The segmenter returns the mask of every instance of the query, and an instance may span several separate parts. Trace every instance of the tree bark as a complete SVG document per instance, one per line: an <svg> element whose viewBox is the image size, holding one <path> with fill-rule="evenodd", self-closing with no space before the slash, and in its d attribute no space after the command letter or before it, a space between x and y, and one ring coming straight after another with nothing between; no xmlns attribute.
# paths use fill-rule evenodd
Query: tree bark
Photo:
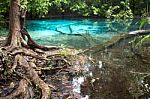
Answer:
<svg viewBox="0 0 150 99"><path fill-rule="evenodd" d="M9 45L13 47L20 47L21 45L21 39L20 41L21 37L20 39L21 35L20 30L21 30L20 21L20 0L11 0L10 5L9 20L10 18L9 29L10 31L8 35L7 40L5 45L9 46L7 45Z"/></svg>
<svg viewBox="0 0 150 99"><path fill-rule="evenodd" d="M37 49L47 50L55 48L54 47L50 48L48 48L44 46L39 45L35 42L32 39L28 33L24 25L25 24L26 10L28 9L22 9L20 6L20 0L11 0L10 3L10 8L9 17L10 21L9 26L9 33L6 42L5 46L3 47L10 56L14 58L14 62L13 60L11 60L13 65L7 70L9 74L9 75L13 75L14 72L15 74L15 69L19 69L17 67L19 66L19 68L25 71L23 75L19 71L18 75L26 82L22 82L24 83L28 82L32 82L36 85L38 85L41 90L42 95L41 98L42 99L48 99L50 98L50 94L51 92L49 86L42 80L38 74L38 73L33 67L33 63L36 68L36 64L33 62L29 61L32 56L32 58L41 59L46 59L46 57L42 57L46 54L44 52L43 55L36 53L34 49L39 48ZM26 94L27 96L28 91L26 90L28 86L23 85L20 83L17 91L17 88L15 92L7 96L9 98L7 99L12 99L12 97L19 96L17 95L23 96L24 99L27 99ZM0 97L0 99L5 99L4 97ZM19 91L22 87L24 90ZM25 39L27 36L27 40ZM28 57L29 55L30 57L30 58ZM8 65L7 67L9 67Z"/></svg>

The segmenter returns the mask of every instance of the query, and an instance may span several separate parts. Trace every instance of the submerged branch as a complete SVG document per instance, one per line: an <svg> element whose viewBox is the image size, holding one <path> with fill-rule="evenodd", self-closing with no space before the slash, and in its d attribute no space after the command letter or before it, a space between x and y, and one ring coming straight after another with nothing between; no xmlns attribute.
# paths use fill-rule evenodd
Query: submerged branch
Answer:
<svg viewBox="0 0 150 99"><path fill-rule="evenodd" d="M111 40L108 41L103 44L99 45L97 45L88 49L87 49L81 53L85 53L89 51L93 52L94 50L94 54L95 53L99 51L102 51L113 46L118 43L122 41L123 40L127 39L140 35L146 35L150 34L150 30L136 30L138 31L133 31L128 33L120 34L122 35L112 37Z"/></svg>
<svg viewBox="0 0 150 99"><path fill-rule="evenodd" d="M135 31L129 32L129 35L143 35L150 34L150 30L139 30Z"/></svg>
<svg viewBox="0 0 150 99"><path fill-rule="evenodd" d="M56 30L54 31L56 31L63 35L67 35L78 36L82 36L82 34L77 34L69 33L65 33L61 31L56 28Z"/></svg>

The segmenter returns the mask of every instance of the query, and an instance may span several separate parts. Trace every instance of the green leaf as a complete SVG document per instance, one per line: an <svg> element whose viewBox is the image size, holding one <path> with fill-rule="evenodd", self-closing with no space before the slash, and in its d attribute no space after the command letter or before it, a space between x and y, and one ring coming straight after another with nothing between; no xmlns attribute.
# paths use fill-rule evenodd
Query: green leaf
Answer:
<svg viewBox="0 0 150 99"><path fill-rule="evenodd" d="M147 24L149 20L146 18L147 19L142 19L140 23L139 29L142 29L143 28L145 24Z"/></svg>

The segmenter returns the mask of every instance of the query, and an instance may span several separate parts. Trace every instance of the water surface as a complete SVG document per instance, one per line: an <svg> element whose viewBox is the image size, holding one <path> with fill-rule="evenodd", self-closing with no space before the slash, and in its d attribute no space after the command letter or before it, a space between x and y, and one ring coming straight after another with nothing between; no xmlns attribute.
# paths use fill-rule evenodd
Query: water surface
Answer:
<svg viewBox="0 0 150 99"><path fill-rule="evenodd" d="M86 48L91 47L95 45L100 44L107 41L107 40L111 39L112 36L117 35L121 33L130 31L137 30L138 29L138 25L135 24L135 20L120 20L102 19L53 19L49 20L28 20L26 25L28 30L31 35L38 43L46 45L51 45L62 46L78 48ZM76 35L76 34L80 34L81 35Z"/></svg>
<svg viewBox="0 0 150 99"><path fill-rule="evenodd" d="M125 20L117 19L119 20L107 19L49 19L50 20L46 19L42 20L27 20L26 22L26 26L28 30L28 31L34 40L43 45L50 45L67 47L80 48L88 48L94 46L98 44L101 44L111 39L112 37L121 33L123 33L136 30L139 28L139 24L137 24L138 19L136 19L132 20L132 19ZM0 35L5 35L8 33L8 29L1 29L0 31ZM148 26L144 28L149 28L150 26Z"/></svg>
<svg viewBox="0 0 150 99"><path fill-rule="evenodd" d="M149 60L150 54L146 53L146 55L141 57L139 54L140 53L136 54L135 50L133 52L133 48L132 43L128 43L131 42L134 38L135 37L128 39L123 39L117 42L112 46L100 51L96 51L90 50L92 51L86 54L89 56L92 60L93 58L93 62L89 62L85 63L85 68L86 73L83 73L83 75L74 79L73 84L75 83L76 86L78 90L75 90L75 92L81 93L82 96L87 97L82 99L149 99L150 97L150 73ZM135 49L137 50L139 50L140 49Z"/></svg>

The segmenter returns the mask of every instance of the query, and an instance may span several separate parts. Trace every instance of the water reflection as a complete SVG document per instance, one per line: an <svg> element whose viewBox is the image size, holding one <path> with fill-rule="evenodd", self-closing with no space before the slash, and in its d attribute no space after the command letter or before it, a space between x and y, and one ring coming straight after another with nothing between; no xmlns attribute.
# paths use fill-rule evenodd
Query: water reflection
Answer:
<svg viewBox="0 0 150 99"><path fill-rule="evenodd" d="M128 76L124 73L122 69L118 69L108 68L107 66L102 68L101 70L98 66L94 67L92 71L93 75L93 77L87 77L87 79L86 79L81 87L82 93L84 93L84 95L89 95L89 99L132 99L132 96L129 91L130 83L128 80Z"/></svg>
<svg viewBox="0 0 150 99"><path fill-rule="evenodd" d="M120 42L107 49L102 51L90 52L89 56L90 54L94 60L95 58L95 63L91 63L89 68L88 75L86 74L84 77L84 82L82 79L82 84L80 85L80 89L79 94L80 92L84 96L88 96L88 99L149 99L150 97L150 68L148 63L143 62L141 58L135 55L131 50L131 46L129 42L129 40L124 40Z"/></svg>

